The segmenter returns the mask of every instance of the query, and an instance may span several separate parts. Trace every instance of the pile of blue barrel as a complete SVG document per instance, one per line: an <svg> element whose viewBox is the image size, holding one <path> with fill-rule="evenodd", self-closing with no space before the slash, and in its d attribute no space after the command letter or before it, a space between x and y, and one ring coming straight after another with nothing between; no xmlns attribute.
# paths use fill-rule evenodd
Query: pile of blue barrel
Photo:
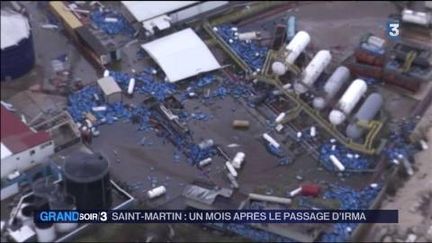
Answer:
<svg viewBox="0 0 432 243"><path fill-rule="evenodd" d="M352 188L344 186L339 185L331 184L328 189L324 194L324 199L337 199L340 203L340 209L355 210L368 209L370 204L376 197L381 189L382 185L378 184L376 187L369 186L360 191L357 191ZM351 234L358 225L355 223L338 223L333 225L333 231L325 233L321 237L321 242L343 242L348 240Z"/></svg>
<svg viewBox="0 0 432 243"><path fill-rule="evenodd" d="M121 14L111 10L106 9L102 10L96 9L90 12L90 18L95 25L100 29L106 33L110 35L125 34L131 37L134 35L135 31L134 29L128 22ZM106 18L111 18L117 20L114 22L106 21Z"/></svg>
<svg viewBox="0 0 432 243"><path fill-rule="evenodd" d="M216 32L231 48L238 56L244 60L253 71L260 71L262 68L265 61L268 50L268 48L258 45L253 39L249 44L245 41L239 40L236 34L238 29L233 25L221 25L216 27L217 31Z"/></svg>
<svg viewBox="0 0 432 243"><path fill-rule="evenodd" d="M341 144L335 142L335 143L328 142L321 145L319 159L321 163L327 170L332 171L337 171L337 168L333 164L330 159L330 155L335 155L345 167L346 169L353 170L364 170L369 168L371 163L370 162L370 158L365 155L357 154L359 153L347 148ZM335 144L335 150L332 150L332 148Z"/></svg>

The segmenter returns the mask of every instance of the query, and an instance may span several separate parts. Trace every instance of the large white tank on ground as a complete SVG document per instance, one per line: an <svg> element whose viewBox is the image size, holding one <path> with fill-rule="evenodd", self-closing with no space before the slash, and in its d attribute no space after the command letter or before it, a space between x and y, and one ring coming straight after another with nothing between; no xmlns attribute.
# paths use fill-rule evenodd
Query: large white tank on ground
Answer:
<svg viewBox="0 0 432 243"><path fill-rule="evenodd" d="M304 31L299 31L289 43L286 47L287 54L285 59L285 63L280 62L278 61L273 63L272 65L272 69L273 73L279 76L283 75L285 74L287 70L286 65L292 65L298 57L304 50L309 43L310 41L310 37L308 33Z"/></svg>
<svg viewBox="0 0 432 243"><path fill-rule="evenodd" d="M356 121L369 121L375 117L380 110L383 104L383 96L378 93L373 93L368 96L354 117ZM353 139L357 139L361 137L364 133L364 129L356 124L357 123L352 123L347 126L346 133L347 136Z"/></svg>
<svg viewBox="0 0 432 243"><path fill-rule="evenodd" d="M313 103L314 108L320 110L324 108L327 104L328 101L333 98L343 85L346 81L347 82L350 76L350 72L348 68L344 66L339 66L333 73L326 82L323 88L325 95L323 96L318 97L314 98Z"/></svg>
<svg viewBox="0 0 432 243"><path fill-rule="evenodd" d="M37 236L37 238L38 242L52 242L56 239L56 235L55 228L53 224L54 223L45 223L41 224L36 224L35 229Z"/></svg>
<svg viewBox="0 0 432 243"><path fill-rule="evenodd" d="M355 79L351 84L342 96L338 102L335 108L330 112L329 117L329 121L334 125L339 125L345 121L347 115L351 112L362 96L366 93L367 89L367 84L361 79Z"/></svg>
<svg viewBox="0 0 432 243"><path fill-rule="evenodd" d="M313 84L329 64L331 60L331 56L330 51L326 50L320 50L314 57L303 71L301 77L301 83L296 83L294 84L294 88L297 93L305 93Z"/></svg>

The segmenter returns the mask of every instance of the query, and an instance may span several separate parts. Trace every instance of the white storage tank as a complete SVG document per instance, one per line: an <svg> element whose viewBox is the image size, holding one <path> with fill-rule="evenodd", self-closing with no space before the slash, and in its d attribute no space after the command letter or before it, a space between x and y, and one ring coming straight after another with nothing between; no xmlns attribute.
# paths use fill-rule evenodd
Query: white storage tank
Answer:
<svg viewBox="0 0 432 243"><path fill-rule="evenodd" d="M328 101L334 97L341 88L345 82L347 82L350 76L350 72L348 68L344 66L339 66L333 73L326 82L323 88L325 94L324 96L316 97L314 98L313 103L314 108L320 110L326 107Z"/></svg>
<svg viewBox="0 0 432 243"><path fill-rule="evenodd" d="M154 188L148 191L147 194L148 198L151 199L164 195L166 193L166 189L165 186L161 186Z"/></svg>
<svg viewBox="0 0 432 243"><path fill-rule="evenodd" d="M50 209L53 210L76 210L75 201L74 197L70 195L61 195L59 194L54 196L49 199ZM78 224L76 223L55 223L55 228L58 233L65 233L70 232L76 228L77 228Z"/></svg>
<svg viewBox="0 0 432 243"><path fill-rule="evenodd" d="M277 75L280 76L285 74L287 70L286 64L287 65L292 65L310 42L310 37L308 33L304 31L299 31L293 38L285 48L287 52L286 55L284 62L277 61L272 64L272 72Z"/></svg>
<svg viewBox="0 0 432 243"><path fill-rule="evenodd" d="M432 18L431 14L423 12L417 12L412 10L406 9L405 8L402 12L402 21L407 23L411 23L421 25L427 27L430 25L431 25L432 19Z"/></svg>
<svg viewBox="0 0 432 243"><path fill-rule="evenodd" d="M128 85L128 89L127 91L128 95L132 95L134 90L135 84L135 78L131 78Z"/></svg>
<svg viewBox="0 0 432 243"><path fill-rule="evenodd" d="M293 64L298 57L304 50L309 43L310 41L310 37L308 33L304 31L299 31L290 42L286 47L286 49L288 52L285 62L289 65Z"/></svg>
<svg viewBox="0 0 432 243"><path fill-rule="evenodd" d="M354 118L355 121L369 121L375 117L377 115L381 108L383 104L383 96L378 93L371 93L367 98L358 111L355 115ZM346 131L346 135L351 138L353 139L357 139L361 137L364 133L364 129L356 124L352 123L347 126Z"/></svg>
<svg viewBox="0 0 432 243"><path fill-rule="evenodd" d="M342 124L345 120L347 115L352 111L355 106L360 100L361 97L366 93L367 89L367 85L365 81L361 79L355 79L351 84L342 96L333 110L329 113L329 121L334 125L338 125Z"/></svg>
<svg viewBox="0 0 432 243"><path fill-rule="evenodd" d="M55 238L56 240L56 235L54 225L53 223L35 223L35 229L37 236L38 243L39 242L54 242Z"/></svg>
<svg viewBox="0 0 432 243"><path fill-rule="evenodd" d="M294 88L297 93L302 94L300 93L305 93L313 84L321 74L324 70L330 63L331 59L331 56L330 51L326 50L320 50L314 57L303 71L301 77L301 83L299 82L294 84Z"/></svg>

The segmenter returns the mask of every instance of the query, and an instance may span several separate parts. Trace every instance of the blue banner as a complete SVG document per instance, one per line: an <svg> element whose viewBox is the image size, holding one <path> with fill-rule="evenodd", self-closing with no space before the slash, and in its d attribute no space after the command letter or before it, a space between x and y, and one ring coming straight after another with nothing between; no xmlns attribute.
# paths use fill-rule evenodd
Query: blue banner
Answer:
<svg viewBox="0 0 432 243"><path fill-rule="evenodd" d="M34 221L40 223L65 223L69 222L88 223L398 223L398 210L133 210L99 211L75 211L49 210L47 211L37 211L34 215Z"/></svg>

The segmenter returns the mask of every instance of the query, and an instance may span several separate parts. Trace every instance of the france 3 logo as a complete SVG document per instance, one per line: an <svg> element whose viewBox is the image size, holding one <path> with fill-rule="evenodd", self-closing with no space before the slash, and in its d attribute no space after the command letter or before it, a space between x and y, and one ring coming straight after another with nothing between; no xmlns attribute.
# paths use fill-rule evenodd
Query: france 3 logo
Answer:
<svg viewBox="0 0 432 243"><path fill-rule="evenodd" d="M398 40L400 37L400 22L397 20L389 20L386 25L386 30L387 38L393 40Z"/></svg>

